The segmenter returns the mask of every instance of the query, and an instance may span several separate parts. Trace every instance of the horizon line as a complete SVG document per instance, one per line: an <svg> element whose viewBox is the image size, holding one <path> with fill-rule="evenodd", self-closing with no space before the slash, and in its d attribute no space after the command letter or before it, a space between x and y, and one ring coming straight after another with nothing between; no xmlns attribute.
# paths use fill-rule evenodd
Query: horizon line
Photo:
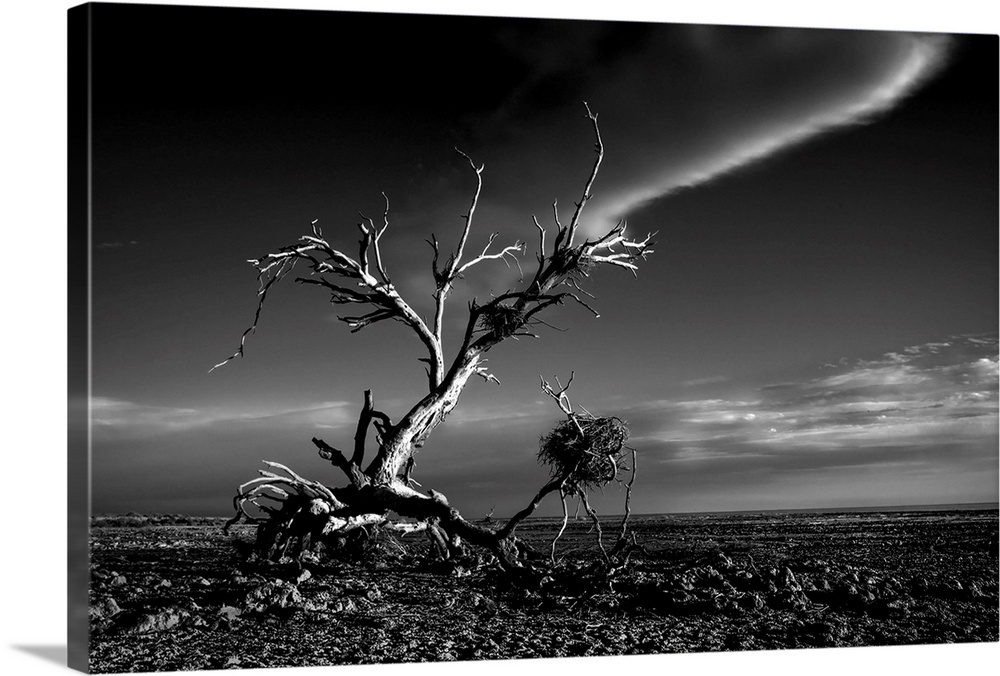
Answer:
<svg viewBox="0 0 1000 676"><path fill-rule="evenodd" d="M1000 509L1000 500L988 501L955 502L941 503L918 503L871 505L803 507L745 509L648 512L637 512L630 514L633 517L684 515L732 514L816 512L857 511L930 511L936 508L973 508L979 506L984 509ZM128 511L130 512L108 512L89 515L91 519L102 517L122 517L129 516L152 517L181 517L211 519L231 518L224 515L216 515L194 514L178 512L170 513ZM621 512L598 515L602 518L611 518L625 516ZM532 516L527 519L557 519L562 517L557 516ZM494 522L511 518L510 516L493 517ZM480 518L472 520L475 522L484 520Z"/></svg>

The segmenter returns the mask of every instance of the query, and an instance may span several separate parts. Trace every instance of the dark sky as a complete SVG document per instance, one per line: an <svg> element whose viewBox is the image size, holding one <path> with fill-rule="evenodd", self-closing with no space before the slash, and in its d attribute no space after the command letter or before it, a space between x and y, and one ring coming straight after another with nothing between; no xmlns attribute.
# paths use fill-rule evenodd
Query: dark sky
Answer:
<svg viewBox="0 0 1000 676"><path fill-rule="evenodd" d="M558 308L547 320L563 329L494 348L489 365L503 385L471 382L458 408L418 455L415 477L467 513L508 513L528 500L546 476L534 460L538 438L560 420L559 410L538 389L538 378L576 374L571 399L595 413L627 418L641 465L633 509L646 512L997 501L998 45L996 36L260 10L97 5L94 11L93 510L226 514L234 489L270 459L332 484L341 480L308 441L313 435L346 446L366 387L395 420L423 393L422 345L399 324L380 324L352 336L318 289L276 285L243 358L207 373L234 350L256 307L256 273L245 261L295 241L317 219L331 243L356 250L358 212L380 216L384 190L392 207L383 251L393 279L420 312L431 308L430 233L453 247L476 180L454 146L485 165L483 194L470 247L480 249L492 231L504 242L537 241L531 215L549 225L553 198L569 211L592 163L592 141L581 100L599 114L607 154L583 225L592 235L624 215L634 235L658 231L656 250L634 278L621 270L599 271L588 281L600 319L577 307ZM446 346L453 344L467 299L507 289L517 271L482 265L453 298ZM621 507L613 487L598 501L607 512Z"/></svg>

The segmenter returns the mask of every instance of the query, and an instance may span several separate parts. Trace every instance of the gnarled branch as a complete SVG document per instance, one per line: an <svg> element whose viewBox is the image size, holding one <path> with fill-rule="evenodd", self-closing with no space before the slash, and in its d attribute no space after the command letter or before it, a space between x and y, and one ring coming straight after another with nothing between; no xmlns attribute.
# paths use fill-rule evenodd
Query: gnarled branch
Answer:
<svg viewBox="0 0 1000 676"><path fill-rule="evenodd" d="M440 382L443 361L440 342L420 317L400 295L392 284L383 264L379 243L388 226L388 197L386 203L383 227L377 228L371 219L366 219L358 225L362 232L357 260L330 245L325 239L314 221L312 234L302 236L298 244L282 247L277 251L249 261L258 269L260 282L259 301L253 324L244 333L237 353L212 368L217 368L234 358L242 355L246 336L255 330L267 292L273 284L281 279L299 262L304 262L310 268L310 276L296 279L299 283L318 285L331 291L331 304L366 304L372 306L372 311L361 315L343 315L338 318L356 332L372 324L389 319L401 321L413 330L426 347L431 365L429 376L432 388ZM328 275L353 280L356 286L351 287L331 281ZM369 252L375 263L375 275L370 269Z"/></svg>
<svg viewBox="0 0 1000 676"><path fill-rule="evenodd" d="M486 260L501 260L509 266L511 259L521 269L516 254L523 253L525 245L519 241L490 254L490 249L500 233L492 233L480 254L467 262L462 262L482 188L482 173L485 165L477 166L467 154L456 148L456 152L469 163L476 175L477 185L468 210L464 216L465 224L455 251L450 257L442 269L438 264L440 251L438 242L434 234L428 241L434 252L432 263L432 270L436 285L434 296L435 300L435 309L433 325L433 333L440 346L443 338L443 322L446 300L455 282L462 277L472 267ZM438 379L432 386L440 384Z"/></svg>
<svg viewBox="0 0 1000 676"><path fill-rule="evenodd" d="M361 469L359 465L354 464L346 457L342 451L331 446L319 438L313 437L311 441L318 449L319 455L324 459L328 460L335 466L342 470L355 488L360 488L370 484L370 479Z"/></svg>

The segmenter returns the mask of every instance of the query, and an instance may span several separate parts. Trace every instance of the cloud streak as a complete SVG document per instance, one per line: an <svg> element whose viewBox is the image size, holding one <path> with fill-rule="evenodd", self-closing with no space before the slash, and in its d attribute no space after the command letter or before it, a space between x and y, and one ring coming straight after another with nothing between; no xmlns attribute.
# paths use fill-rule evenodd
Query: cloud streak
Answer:
<svg viewBox="0 0 1000 676"><path fill-rule="evenodd" d="M760 387L750 396L648 402L624 412L633 430L632 444L638 449L642 481L657 488L652 510L776 509L802 507L985 502L997 500L998 384L997 337L993 335L961 337L903 348L874 359L846 359L832 372L812 378Z"/></svg>
<svg viewBox="0 0 1000 676"><path fill-rule="evenodd" d="M860 37L858 42L880 42L875 50L871 44L863 45L871 54L870 70L861 69L862 79L844 84L832 82L828 89L810 93L809 98L750 102L747 110L720 120L720 127L707 129L703 147L679 161L673 155L660 167L651 167L642 174L633 176L629 184L604 193L600 204L595 204L590 210L589 233L594 234L653 201L687 188L699 186L839 128L868 123L897 106L941 70L948 60L952 39L943 35L894 33ZM824 67L813 70L798 64L795 78L831 78ZM780 58L797 59L802 55L786 43L772 46ZM724 88L729 84L727 75L712 73ZM775 96L782 97L784 87L773 87ZM663 150L676 150L676 144L663 145ZM740 130L737 135L727 134L727 128ZM776 69L784 65L772 59ZM653 138L652 151L657 147Z"/></svg>
<svg viewBox="0 0 1000 676"><path fill-rule="evenodd" d="M998 362L995 340L955 338L948 342L916 346L869 361L859 360L842 372L803 382L772 385L760 389L756 398L656 402L634 415L641 431L634 442L644 446L657 461L670 463L732 458L744 464L750 457L795 456L816 469L827 463L823 453L832 452L835 465L839 461L837 454L853 449L860 452L859 463L882 463L888 449L911 450L916 457L944 459L942 449L965 445L984 457L995 457L998 423Z"/></svg>
<svg viewBox="0 0 1000 676"><path fill-rule="evenodd" d="M214 427L244 427L251 425L292 428L303 426L319 428L338 428L351 423L356 405L345 401L320 402L298 407L232 411L219 408L176 407L144 404L103 396L94 396L90 403L91 421L96 438L110 435L142 438Z"/></svg>

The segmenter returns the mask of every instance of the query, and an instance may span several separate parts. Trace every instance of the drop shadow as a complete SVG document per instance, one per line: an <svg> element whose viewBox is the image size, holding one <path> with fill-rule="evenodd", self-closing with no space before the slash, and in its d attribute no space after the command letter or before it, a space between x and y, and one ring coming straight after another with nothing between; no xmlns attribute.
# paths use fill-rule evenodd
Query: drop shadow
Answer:
<svg viewBox="0 0 1000 676"><path fill-rule="evenodd" d="M68 650L66 645L12 645L11 647L15 649L53 663L63 666L67 666L67 654Z"/></svg>

